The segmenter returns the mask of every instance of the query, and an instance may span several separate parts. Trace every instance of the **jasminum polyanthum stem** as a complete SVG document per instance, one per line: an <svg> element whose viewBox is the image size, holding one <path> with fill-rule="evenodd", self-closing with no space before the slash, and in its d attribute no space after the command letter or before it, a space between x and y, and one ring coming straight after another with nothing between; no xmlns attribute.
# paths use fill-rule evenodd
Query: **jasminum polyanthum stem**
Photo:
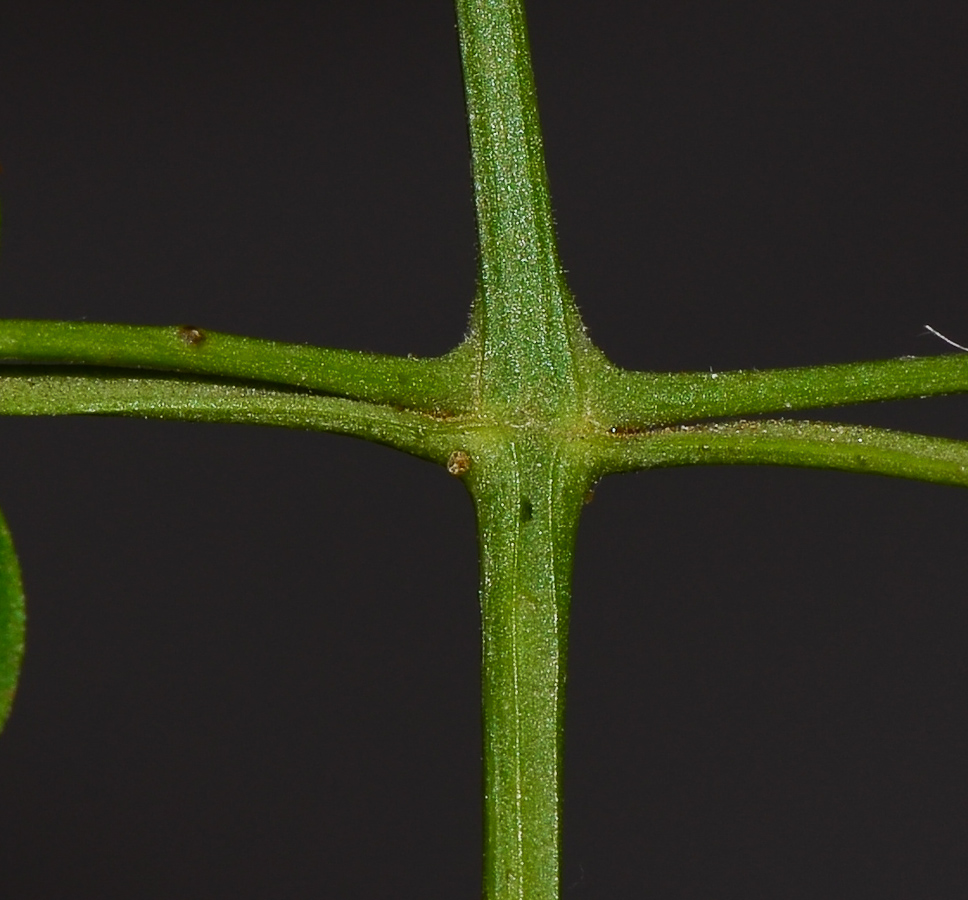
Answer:
<svg viewBox="0 0 968 900"><path fill-rule="evenodd" d="M590 484L610 473L683 465L769 464L832 468L968 486L968 442L787 417L797 410L968 391L968 354L762 371L667 373L623 370L611 364L587 336L565 280L557 249L523 3L519 0L456 0L456 10L464 76L480 254L477 292L468 335L451 353L432 359L411 359L274 342L216 333L194 325L157 327L17 320L0 322L0 413L8 415L105 415L263 425L336 432L382 443L438 464L466 484L477 513L480 549L484 734L484 893L488 900L555 900L560 892L562 743L571 579L577 523ZM23 600L16 558L4 523L0 519L0 725L9 713L23 649Z"/></svg>

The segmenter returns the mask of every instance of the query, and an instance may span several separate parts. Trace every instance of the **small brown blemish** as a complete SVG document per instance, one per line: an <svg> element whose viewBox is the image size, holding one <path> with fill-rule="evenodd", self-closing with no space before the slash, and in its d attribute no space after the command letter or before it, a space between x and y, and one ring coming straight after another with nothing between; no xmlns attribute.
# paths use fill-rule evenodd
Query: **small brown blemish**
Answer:
<svg viewBox="0 0 968 900"><path fill-rule="evenodd" d="M447 471L454 476L461 476L469 470L471 465L471 459L468 453L463 450L456 450L450 454L447 463Z"/></svg>
<svg viewBox="0 0 968 900"><path fill-rule="evenodd" d="M595 489L588 489L584 495L583 500L584 505L590 504L594 499L595 493Z"/></svg>
<svg viewBox="0 0 968 900"><path fill-rule="evenodd" d="M631 426L616 425L609 428L608 433L613 436L617 436L621 437L635 435L641 433L641 429Z"/></svg>
<svg viewBox="0 0 968 900"><path fill-rule="evenodd" d="M183 325L177 328L177 336L186 344L190 346L197 346L203 343L206 339L206 333L201 329L193 326Z"/></svg>

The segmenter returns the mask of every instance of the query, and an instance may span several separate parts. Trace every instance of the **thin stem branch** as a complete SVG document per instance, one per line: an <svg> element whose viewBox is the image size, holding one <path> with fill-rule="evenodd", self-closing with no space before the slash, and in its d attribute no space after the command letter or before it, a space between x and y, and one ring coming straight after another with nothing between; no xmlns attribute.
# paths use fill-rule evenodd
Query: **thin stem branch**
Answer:
<svg viewBox="0 0 968 900"><path fill-rule="evenodd" d="M73 322L0 320L0 358L43 363L69 363L140 368L248 379L268 384L294 386L372 403L388 403L431 412L447 411L456 414L470 407L475 351L466 344L446 356L430 359L406 358L277 342L213 332L190 326L160 327Z"/></svg>
<svg viewBox="0 0 968 900"><path fill-rule="evenodd" d="M379 442L443 464L452 451L460 429L455 422L415 412L300 391L275 390L251 384L237 384L187 377L168 377L114 370L59 371L30 366L0 366L0 415L108 415L203 422L259 424L347 434Z"/></svg>
<svg viewBox="0 0 968 900"><path fill-rule="evenodd" d="M609 424L621 430L646 429L662 425L720 417L753 415L968 391L968 354L949 354L940 356L773 370L667 374L627 371L612 367L599 382L599 407Z"/></svg>
<svg viewBox="0 0 968 900"><path fill-rule="evenodd" d="M598 439L594 447L599 473L699 464L759 464L824 468L884 475L968 487L968 442L952 440L867 427L805 421L756 420L665 428L639 434Z"/></svg>

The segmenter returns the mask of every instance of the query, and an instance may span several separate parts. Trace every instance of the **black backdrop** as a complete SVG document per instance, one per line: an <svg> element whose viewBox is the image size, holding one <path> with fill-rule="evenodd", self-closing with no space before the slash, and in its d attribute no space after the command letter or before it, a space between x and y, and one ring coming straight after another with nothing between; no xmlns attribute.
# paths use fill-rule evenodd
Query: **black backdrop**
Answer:
<svg viewBox="0 0 968 900"><path fill-rule="evenodd" d="M480 801L476 565L472 510L459 482L425 463L346 438L239 427L79 419L0 421L0 499L19 545L30 605L28 652L18 703L0 745L0 896L14 898L470 897L479 894ZM842 473L754 469L690 469L611 478L601 484L580 528L574 603L566 783L566 897L963 897L968 889L966 492ZM0 316L198 325L254 336L397 353L442 353L461 338L474 282L474 235L454 19L448 2L32 3L7 3L0 25L0 184L4 208ZM532 0L529 12L563 258L593 338L621 365L675 370L825 363L946 351L924 323L968 343L967 8L963 2L659 3ZM838 417L968 438L964 397L839 412Z"/></svg>

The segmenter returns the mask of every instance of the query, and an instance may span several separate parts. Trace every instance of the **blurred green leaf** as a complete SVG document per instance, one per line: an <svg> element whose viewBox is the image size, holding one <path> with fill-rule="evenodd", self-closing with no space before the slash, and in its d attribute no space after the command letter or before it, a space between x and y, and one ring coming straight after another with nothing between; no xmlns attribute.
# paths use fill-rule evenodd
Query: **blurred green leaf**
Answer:
<svg viewBox="0 0 968 900"><path fill-rule="evenodd" d="M6 523L0 513L0 730L6 721L14 696L23 653L25 621L24 599L18 561Z"/></svg>

